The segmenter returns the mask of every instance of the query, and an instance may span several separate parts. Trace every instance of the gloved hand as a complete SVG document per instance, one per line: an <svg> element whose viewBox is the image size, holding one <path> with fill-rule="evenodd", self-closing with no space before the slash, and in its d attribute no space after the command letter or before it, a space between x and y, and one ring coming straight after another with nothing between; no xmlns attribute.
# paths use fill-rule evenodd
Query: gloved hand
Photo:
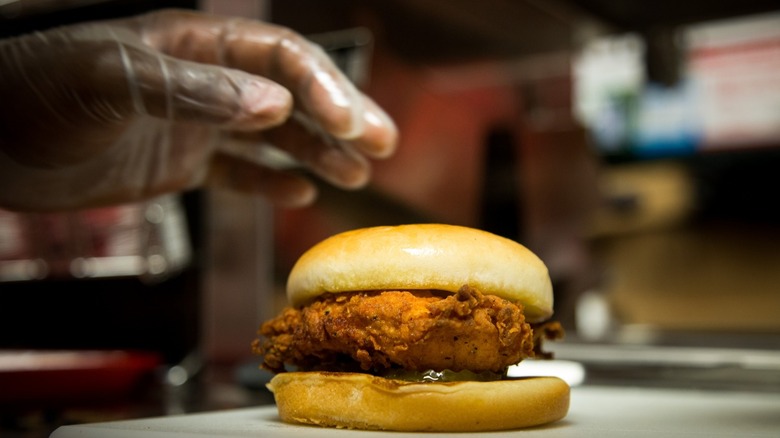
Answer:
<svg viewBox="0 0 780 438"><path fill-rule="evenodd" d="M282 206L303 206L315 198L315 187L296 172L267 166L268 144L282 150L328 182L343 188L356 188L366 184L370 174L370 158L385 158L394 151L397 135L395 125L375 103L357 90L320 49L289 29L245 19L220 17L191 11L166 10L120 20L85 23L0 41L0 206L18 210L60 210L135 201L161 194L211 184L263 195Z"/></svg>

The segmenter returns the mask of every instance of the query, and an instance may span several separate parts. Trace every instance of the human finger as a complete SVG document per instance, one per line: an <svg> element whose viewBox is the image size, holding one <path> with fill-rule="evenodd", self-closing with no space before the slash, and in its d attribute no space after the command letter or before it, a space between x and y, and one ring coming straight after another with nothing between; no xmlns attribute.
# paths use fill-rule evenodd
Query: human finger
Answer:
<svg viewBox="0 0 780 438"><path fill-rule="evenodd" d="M114 87L120 83L128 90L127 94L106 91L105 95L120 99L127 98L130 111L139 114L148 114L171 120L202 122L233 129L263 129L280 124L286 120L292 109L292 96L287 89L267 79L239 71L218 66L180 60L151 51L119 43L115 63L104 61L101 69L94 74L94 79L101 82L104 87Z"/></svg>
<svg viewBox="0 0 780 438"><path fill-rule="evenodd" d="M233 138L241 141L245 147L266 147L270 146L283 152L292 157L298 166L304 167L330 184L347 189L356 189L366 185L370 177L370 164L367 159L346 142L323 136L314 131L302 129L300 125L305 126L311 124L303 115L297 114L292 117L299 123L293 124L287 124L267 131L254 133L234 133Z"/></svg>
<svg viewBox="0 0 780 438"><path fill-rule="evenodd" d="M344 141L370 158L382 159L387 158L393 154L397 148L398 138L398 131L396 126L390 117L372 100L366 96L363 96L364 106L365 110L363 115L365 128L363 133L356 138Z"/></svg>
<svg viewBox="0 0 780 438"><path fill-rule="evenodd" d="M207 185L224 188L252 195L262 195L271 202L279 206L291 208L301 207L311 204L317 196L316 188L311 182L296 174L261 166L255 163L223 153L216 153L212 160L206 182Z"/></svg>
<svg viewBox="0 0 780 438"><path fill-rule="evenodd" d="M146 42L172 56L200 62L224 65L271 79L289 89L303 109L328 133L340 139L356 138L364 132L363 102L357 89L330 59L320 47L290 29L253 20L222 17L188 11L168 10L142 16L136 24Z"/></svg>

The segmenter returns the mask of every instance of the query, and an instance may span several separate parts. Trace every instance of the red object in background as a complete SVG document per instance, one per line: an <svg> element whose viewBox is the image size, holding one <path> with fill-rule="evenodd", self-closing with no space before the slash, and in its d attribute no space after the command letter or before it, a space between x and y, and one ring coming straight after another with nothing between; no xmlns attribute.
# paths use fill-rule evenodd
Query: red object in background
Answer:
<svg viewBox="0 0 780 438"><path fill-rule="evenodd" d="M147 383L161 363L161 359L156 353L114 350L106 351L17 351L0 351L0 406L25 407L48 407L82 403L123 401Z"/></svg>

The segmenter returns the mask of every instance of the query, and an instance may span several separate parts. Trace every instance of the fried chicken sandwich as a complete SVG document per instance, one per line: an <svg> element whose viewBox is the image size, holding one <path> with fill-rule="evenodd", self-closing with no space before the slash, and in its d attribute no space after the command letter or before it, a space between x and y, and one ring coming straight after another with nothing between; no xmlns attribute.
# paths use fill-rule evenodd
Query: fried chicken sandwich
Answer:
<svg viewBox="0 0 780 438"><path fill-rule="evenodd" d="M507 378L507 368L527 358L546 358L540 347L542 339L562 336L560 325L549 320L552 313L552 287L546 266L529 249L511 240L473 228L439 224L416 224L359 229L335 235L310 248L295 264L288 278L287 293L291 306L261 327L252 349L263 358L263 367L277 373L267 386L273 392L282 421L342 428L412 431L482 431L521 428L553 422L565 416L569 405L569 385L556 377Z"/></svg>

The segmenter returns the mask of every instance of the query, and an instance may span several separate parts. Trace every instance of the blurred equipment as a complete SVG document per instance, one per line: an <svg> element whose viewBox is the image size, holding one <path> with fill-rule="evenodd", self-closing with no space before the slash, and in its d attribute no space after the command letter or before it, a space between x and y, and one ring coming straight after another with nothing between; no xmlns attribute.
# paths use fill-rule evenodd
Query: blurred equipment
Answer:
<svg viewBox="0 0 780 438"><path fill-rule="evenodd" d="M633 33L610 35L594 39L583 48L575 64L578 116L591 131L596 147L609 159L629 159L678 157L707 152L734 151L759 147L776 147L780 142L780 83L776 74L780 61L780 12L740 17L679 27L675 33L680 61L677 73L681 80L666 84L644 70L647 54L654 50L652 43Z"/></svg>
<svg viewBox="0 0 780 438"><path fill-rule="evenodd" d="M147 282L158 281L178 272L191 261L192 254L185 215L180 200L173 196L166 196L149 202L71 212L53 213L17 213L0 210L0 236L3 243L0 247L0 281L20 281L50 278L88 278L136 276Z"/></svg>
<svg viewBox="0 0 780 438"><path fill-rule="evenodd" d="M638 0L562 0L571 5L575 5L598 19L611 34L635 33L640 36L648 49L643 59L643 65L650 80L666 86L674 86L684 79L681 70L685 64L679 43L678 32L680 28L698 23L775 11L779 9L775 0L748 0L740 1L722 0L681 2L673 0L664 0L649 2Z"/></svg>

